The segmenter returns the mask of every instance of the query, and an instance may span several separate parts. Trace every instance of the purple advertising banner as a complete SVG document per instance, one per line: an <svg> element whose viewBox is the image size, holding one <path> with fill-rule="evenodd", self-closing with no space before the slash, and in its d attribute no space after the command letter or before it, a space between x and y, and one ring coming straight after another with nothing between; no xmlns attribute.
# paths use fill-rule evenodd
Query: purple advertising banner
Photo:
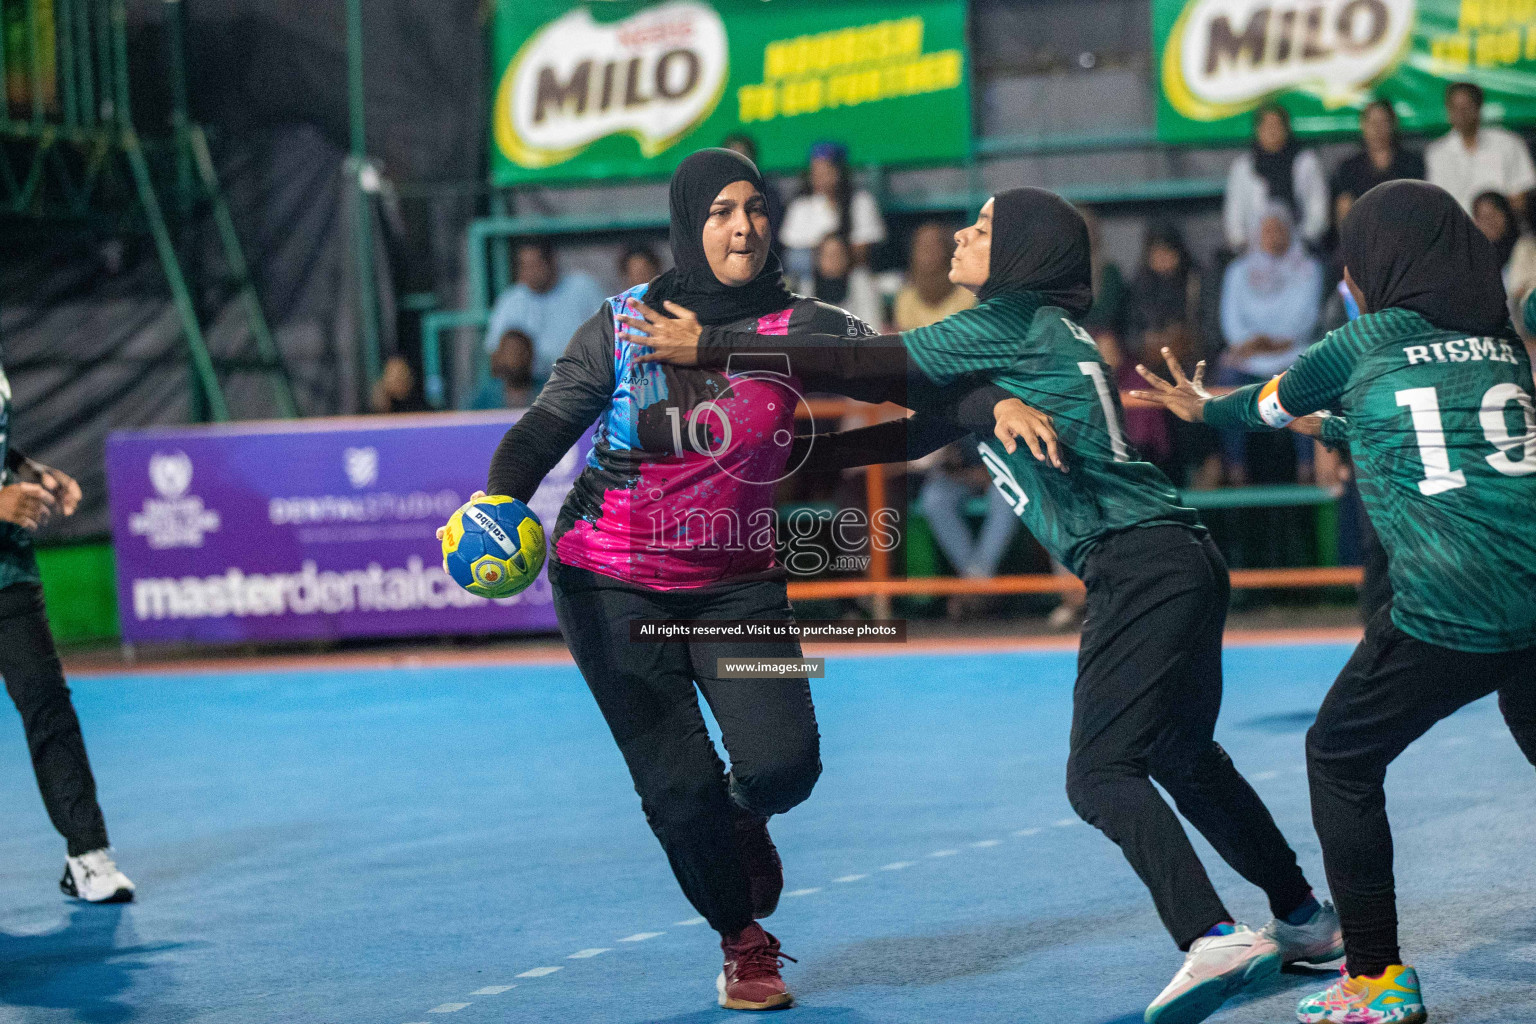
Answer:
<svg viewBox="0 0 1536 1024"><path fill-rule="evenodd" d="M443 571L435 531L484 482L491 455L519 411L233 424L115 433L107 439L106 460L123 638L129 642L186 641L208 643L542 631L557 628L546 576L514 598L492 601L464 592ZM530 505L549 531L591 441L582 440L544 481Z"/></svg>

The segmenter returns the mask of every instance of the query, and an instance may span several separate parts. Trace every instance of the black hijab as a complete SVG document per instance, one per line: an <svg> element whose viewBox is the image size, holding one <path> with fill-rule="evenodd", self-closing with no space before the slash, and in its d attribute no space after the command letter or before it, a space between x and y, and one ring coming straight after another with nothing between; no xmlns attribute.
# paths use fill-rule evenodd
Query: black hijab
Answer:
<svg viewBox="0 0 1536 1024"><path fill-rule="evenodd" d="M1396 307L1418 312L1437 327L1477 335L1498 335L1511 331L1500 265L1493 246L1448 192L1424 181L1399 180L1377 185L1356 201L1341 227L1341 248L1345 265L1365 298L1365 313Z"/></svg>
<svg viewBox="0 0 1536 1024"><path fill-rule="evenodd" d="M1289 113L1279 106L1264 106L1256 114L1254 123L1255 133L1252 150L1255 171L1265 183L1268 198L1282 203L1291 209L1293 216L1299 224L1303 216L1294 192L1294 163L1300 148L1291 129ZM1268 152L1259 145L1257 138L1257 128L1261 119L1272 114L1279 116L1284 123L1287 134L1286 144L1277 152Z"/></svg>
<svg viewBox="0 0 1536 1024"><path fill-rule="evenodd" d="M1191 271L1191 259L1181 233L1172 222L1158 221L1149 227L1144 244L1143 262L1131 287L1129 315L1135 329L1161 331L1174 324L1184 323L1189 318L1189 279ZM1166 276L1153 272L1150 267L1150 253L1154 246L1164 247L1179 253L1180 265L1173 275Z"/></svg>
<svg viewBox="0 0 1536 1024"><path fill-rule="evenodd" d="M646 305L664 313L662 302L670 300L694 312L702 324L722 324L779 311L791 305L796 297L785 288L778 258L770 251L761 272L749 283L735 288L722 283L710 268L702 243L702 232L714 200L721 190L736 181L748 181L767 198L767 189L754 163L729 149L709 148L693 153L678 166L670 182L670 241L675 265L650 284L645 297Z"/></svg>
<svg viewBox="0 0 1536 1024"><path fill-rule="evenodd" d="M1065 309L1076 320L1086 314L1093 302L1091 252L1088 226L1079 212L1062 198L1044 189L1025 187L1002 192L993 197L992 234L988 279L977 295L981 302L1003 293L1039 292L1049 304Z"/></svg>
<svg viewBox="0 0 1536 1024"><path fill-rule="evenodd" d="M1497 259L1501 268L1507 265L1520 236L1519 221L1512 205L1505 195L1497 191L1486 191L1475 197L1471 208L1474 218L1479 203L1491 203L1504 218L1504 231L1498 239L1490 240L1494 247Z"/></svg>

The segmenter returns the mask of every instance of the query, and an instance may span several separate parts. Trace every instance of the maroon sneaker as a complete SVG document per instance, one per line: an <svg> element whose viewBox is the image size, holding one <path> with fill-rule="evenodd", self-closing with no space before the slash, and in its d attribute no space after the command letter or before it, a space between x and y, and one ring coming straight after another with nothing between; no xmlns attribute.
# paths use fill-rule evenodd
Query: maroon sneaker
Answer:
<svg viewBox="0 0 1536 1024"><path fill-rule="evenodd" d="M722 938L721 947L725 958L724 967L717 980L718 1002L722 1008L741 1010L766 1010L787 1008L793 1005L793 998L780 974L781 960L795 960L781 952L779 941L754 922L737 934Z"/></svg>
<svg viewBox="0 0 1536 1024"><path fill-rule="evenodd" d="M784 886L782 861L767 829L767 818L756 816L737 807L733 820L733 832L736 850L749 879L754 919L769 917L775 910Z"/></svg>

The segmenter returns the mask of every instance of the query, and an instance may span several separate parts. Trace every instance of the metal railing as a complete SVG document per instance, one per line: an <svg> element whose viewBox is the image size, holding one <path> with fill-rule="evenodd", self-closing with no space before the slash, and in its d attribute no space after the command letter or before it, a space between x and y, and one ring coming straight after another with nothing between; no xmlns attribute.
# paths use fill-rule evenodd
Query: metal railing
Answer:
<svg viewBox="0 0 1536 1024"><path fill-rule="evenodd" d="M167 66L173 106L169 144L149 154L134 125L129 88L126 5L123 0L3 0L0 4L0 82L4 82L5 102L0 104L0 214L37 219L106 217L118 225L130 223L121 200L130 194L154 245L177 311L200 396L211 420L228 420L229 413L167 214L158 192L150 155L169 157L176 213L184 220L195 202L206 201L263 369L269 373L281 415L297 415L290 383L261 307L202 129L188 118L181 0L166 0L159 6L168 30ZM13 155L28 169L22 178L14 174Z"/></svg>

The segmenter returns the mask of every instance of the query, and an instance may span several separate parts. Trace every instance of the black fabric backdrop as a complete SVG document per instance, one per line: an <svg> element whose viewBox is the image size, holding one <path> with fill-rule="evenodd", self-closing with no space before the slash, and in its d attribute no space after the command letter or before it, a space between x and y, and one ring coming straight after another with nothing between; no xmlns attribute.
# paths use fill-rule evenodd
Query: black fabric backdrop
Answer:
<svg viewBox="0 0 1536 1024"><path fill-rule="evenodd" d="M303 415L350 413L365 407L357 339L357 285L352 251L353 203L346 159L349 136L344 4L306 0L190 0L184 4L192 117L208 127L219 172L272 332L292 375ZM45 528L43 543L108 533L103 461L105 438L114 429L191 422L196 416L184 338L160 264L146 234L108 234L90 226L0 219L0 350L15 393L14 442L19 449L78 476L86 495L78 515ZM475 209L460 197L444 200L444 210L401 218L394 188L479 178L484 162L483 48L478 0L365 0L364 22L368 153L384 174L385 187L371 207L385 352L395 349L395 290L452 290L458 256L444 244ZM206 207L176 229L210 349L218 362L249 360L256 354ZM164 135L170 117L165 11L175 9L161 0L134 0L130 7L130 58L135 122L143 136ZM274 416L272 386L259 374L227 365L220 378L235 419Z"/></svg>

